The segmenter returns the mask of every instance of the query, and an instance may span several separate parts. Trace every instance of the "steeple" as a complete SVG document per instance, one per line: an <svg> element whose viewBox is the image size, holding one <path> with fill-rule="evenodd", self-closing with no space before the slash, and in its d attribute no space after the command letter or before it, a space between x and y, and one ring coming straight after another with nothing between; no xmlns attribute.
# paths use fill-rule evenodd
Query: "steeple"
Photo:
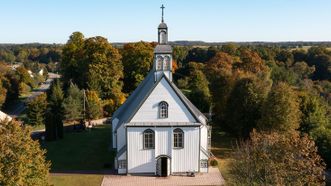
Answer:
<svg viewBox="0 0 331 186"><path fill-rule="evenodd" d="M158 27L158 43L161 44L167 44L168 40L168 34L167 36L168 29L167 25L164 21L164 10L165 8L163 4L162 5L160 8L162 9L162 13L161 22Z"/></svg>
<svg viewBox="0 0 331 186"><path fill-rule="evenodd" d="M162 17L161 21L163 24L164 20L164 8L165 8L163 4L162 5L160 8L162 9Z"/></svg>
<svg viewBox="0 0 331 186"><path fill-rule="evenodd" d="M158 27L158 45L155 47L154 52L154 63L153 67L155 74L155 81L157 81L163 75L165 75L171 82L172 80L172 48L168 43L168 29L167 25L164 21L164 11L165 7L162 3L161 10L162 8L162 13L161 22Z"/></svg>

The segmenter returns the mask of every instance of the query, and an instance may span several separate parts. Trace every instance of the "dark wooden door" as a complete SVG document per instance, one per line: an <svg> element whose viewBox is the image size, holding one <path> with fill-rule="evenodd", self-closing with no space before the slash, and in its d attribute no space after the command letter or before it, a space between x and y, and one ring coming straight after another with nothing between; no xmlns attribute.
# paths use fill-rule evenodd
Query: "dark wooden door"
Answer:
<svg viewBox="0 0 331 186"><path fill-rule="evenodd" d="M161 175L162 177L166 177L167 175L167 158L166 157L162 157L161 160Z"/></svg>

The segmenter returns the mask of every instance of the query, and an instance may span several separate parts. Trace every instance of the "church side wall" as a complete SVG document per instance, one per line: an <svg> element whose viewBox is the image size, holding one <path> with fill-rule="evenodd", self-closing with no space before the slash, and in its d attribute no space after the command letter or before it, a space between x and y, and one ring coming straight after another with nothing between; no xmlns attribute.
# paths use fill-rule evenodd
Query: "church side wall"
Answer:
<svg viewBox="0 0 331 186"><path fill-rule="evenodd" d="M147 128L129 127L127 128L128 142L127 146L128 152L127 150L128 156L128 163L127 165L128 169L128 173L155 173L156 168L155 157L155 150L153 149L143 149L143 131Z"/></svg>
<svg viewBox="0 0 331 186"><path fill-rule="evenodd" d="M115 148L116 148L117 139L115 138L117 138L115 134L116 131L115 130L117 126L119 120L116 118L113 120L112 121L112 147Z"/></svg>
<svg viewBox="0 0 331 186"><path fill-rule="evenodd" d="M121 126L117 129L117 151L119 151L126 143L126 138L125 129L123 125Z"/></svg>
<svg viewBox="0 0 331 186"><path fill-rule="evenodd" d="M202 129L201 127L201 134L200 139L201 137L201 147L207 151L208 149L208 130L206 125L203 125Z"/></svg>

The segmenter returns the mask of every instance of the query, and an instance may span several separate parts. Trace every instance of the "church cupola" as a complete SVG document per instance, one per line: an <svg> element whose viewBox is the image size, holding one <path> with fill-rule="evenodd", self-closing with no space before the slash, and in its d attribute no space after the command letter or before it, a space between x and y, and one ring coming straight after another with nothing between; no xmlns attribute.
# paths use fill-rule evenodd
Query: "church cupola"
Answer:
<svg viewBox="0 0 331 186"><path fill-rule="evenodd" d="M161 22L158 27L158 45L155 47L154 52L154 64L153 66L155 74L155 81L156 81L164 74L171 82L172 80L172 48L168 43L168 29L167 25L164 21L164 8L166 8L162 5L161 7L162 11L162 17Z"/></svg>
<svg viewBox="0 0 331 186"><path fill-rule="evenodd" d="M168 32L167 34L168 28L166 23L164 23L164 7L165 9L164 5L161 6L162 12L162 17L161 22L158 27L158 43L161 44L167 44L168 40Z"/></svg>

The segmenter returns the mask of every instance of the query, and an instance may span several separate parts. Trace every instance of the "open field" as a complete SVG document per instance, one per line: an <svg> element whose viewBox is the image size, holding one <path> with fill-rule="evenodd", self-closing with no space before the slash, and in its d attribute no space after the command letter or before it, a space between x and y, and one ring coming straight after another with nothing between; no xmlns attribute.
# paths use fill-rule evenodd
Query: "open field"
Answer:
<svg viewBox="0 0 331 186"><path fill-rule="evenodd" d="M102 182L103 178L103 175L97 175L91 174L87 175L77 174L67 174L63 175L52 175L50 178L50 183L54 185L55 186L100 186Z"/></svg>
<svg viewBox="0 0 331 186"><path fill-rule="evenodd" d="M56 141L49 142L45 142L43 146L47 151L46 158L52 162L51 168L51 172L77 170L103 170L106 168L111 170L115 153L109 150L111 141L111 132L110 125L101 125L94 128L89 131L66 133L65 132L64 139Z"/></svg>
<svg viewBox="0 0 331 186"><path fill-rule="evenodd" d="M53 185L58 186L73 186L77 185L82 186L92 186L101 184L104 172L108 172L112 169L115 153L109 150L111 142L111 125L98 125L90 131L75 132L65 133L64 139L51 142L46 142L41 146L47 150L46 158L51 161L51 175L50 180Z"/></svg>

